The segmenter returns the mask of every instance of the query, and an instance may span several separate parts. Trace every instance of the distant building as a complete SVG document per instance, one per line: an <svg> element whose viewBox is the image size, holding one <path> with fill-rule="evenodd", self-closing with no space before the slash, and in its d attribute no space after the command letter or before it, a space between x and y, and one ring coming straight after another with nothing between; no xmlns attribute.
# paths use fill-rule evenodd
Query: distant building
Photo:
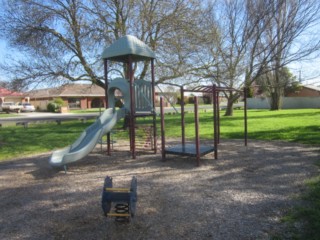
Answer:
<svg viewBox="0 0 320 240"><path fill-rule="evenodd" d="M320 108L320 87L315 86L311 85L305 85L300 87L295 92L291 92L285 95L282 99L282 109L291 109L314 108ZM248 98L248 102L247 107L253 109L270 109L270 98L258 91L254 91L254 94L252 98Z"/></svg>
<svg viewBox="0 0 320 240"><path fill-rule="evenodd" d="M24 94L30 98L30 102L37 108L41 110L46 110L48 103L52 101L56 98L61 98L70 109L88 109L92 108L105 107L105 90L97 85L87 84L67 84L59 87L43 89L33 90Z"/></svg>
<svg viewBox="0 0 320 240"><path fill-rule="evenodd" d="M24 94L19 92L11 91L5 88L1 88L0 86L0 104L1 106L2 102L12 102L16 103L21 102L29 102L29 100Z"/></svg>
<svg viewBox="0 0 320 240"><path fill-rule="evenodd" d="M320 97L320 87L312 86L314 85L305 85L301 87L301 90L287 94L286 97Z"/></svg>

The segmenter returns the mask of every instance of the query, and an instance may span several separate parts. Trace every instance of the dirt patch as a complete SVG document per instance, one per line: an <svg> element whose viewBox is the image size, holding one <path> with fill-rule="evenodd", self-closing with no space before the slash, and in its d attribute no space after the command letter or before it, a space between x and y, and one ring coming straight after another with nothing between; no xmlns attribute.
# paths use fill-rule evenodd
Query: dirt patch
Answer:
<svg viewBox="0 0 320 240"><path fill-rule="evenodd" d="M303 181L319 173L314 163L319 157L319 148L282 142L255 141L244 147L241 141L227 141L221 142L218 161L213 159L213 154L209 154L202 158L200 167L196 167L195 159L168 155L167 162L162 162L160 154L148 154L138 155L136 159L132 159L127 151L114 151L110 157L100 153L100 146L81 162L71 165L67 173L53 169L48 164L48 155L43 155L9 161L0 163L0 239L206 239L268 239L276 234L289 237L285 226L279 219L292 207L301 203L297 197L306 189ZM138 199L136 216L130 224L116 224L112 218L104 218L100 203L103 183L107 175L113 177L114 186L127 188L133 175L138 178Z"/></svg>

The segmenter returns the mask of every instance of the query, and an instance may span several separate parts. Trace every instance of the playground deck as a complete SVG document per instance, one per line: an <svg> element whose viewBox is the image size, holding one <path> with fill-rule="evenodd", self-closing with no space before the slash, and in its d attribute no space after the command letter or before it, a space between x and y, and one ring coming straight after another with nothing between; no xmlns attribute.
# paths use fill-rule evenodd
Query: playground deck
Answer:
<svg viewBox="0 0 320 240"><path fill-rule="evenodd" d="M176 144L178 145L175 145L165 148L165 153L168 154L179 155L184 156L197 157L196 145L194 144L184 144L186 145L180 144ZM206 145L203 145L199 146L199 155L202 156L214 151L214 147L212 146Z"/></svg>

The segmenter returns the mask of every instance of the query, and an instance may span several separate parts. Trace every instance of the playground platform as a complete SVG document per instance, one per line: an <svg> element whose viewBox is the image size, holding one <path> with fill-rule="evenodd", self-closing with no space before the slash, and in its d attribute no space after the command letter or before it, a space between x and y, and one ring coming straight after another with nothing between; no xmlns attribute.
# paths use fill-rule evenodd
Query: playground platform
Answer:
<svg viewBox="0 0 320 240"><path fill-rule="evenodd" d="M197 157L196 145L194 144L184 144L186 145L181 144L177 144L177 145L170 146L165 148L165 154L182 155L184 156ZM199 146L199 155L202 156L214 151L214 147L212 146L205 145L203 146Z"/></svg>

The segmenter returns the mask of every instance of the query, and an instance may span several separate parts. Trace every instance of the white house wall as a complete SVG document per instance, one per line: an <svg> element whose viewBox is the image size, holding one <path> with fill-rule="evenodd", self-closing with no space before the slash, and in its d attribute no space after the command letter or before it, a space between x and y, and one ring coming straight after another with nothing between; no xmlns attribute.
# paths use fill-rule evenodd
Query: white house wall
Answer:
<svg viewBox="0 0 320 240"><path fill-rule="evenodd" d="M313 108L320 108L320 97L285 97L281 99L283 102L282 109L294 109ZM247 101L247 105L248 109L270 109L270 98L248 98Z"/></svg>

